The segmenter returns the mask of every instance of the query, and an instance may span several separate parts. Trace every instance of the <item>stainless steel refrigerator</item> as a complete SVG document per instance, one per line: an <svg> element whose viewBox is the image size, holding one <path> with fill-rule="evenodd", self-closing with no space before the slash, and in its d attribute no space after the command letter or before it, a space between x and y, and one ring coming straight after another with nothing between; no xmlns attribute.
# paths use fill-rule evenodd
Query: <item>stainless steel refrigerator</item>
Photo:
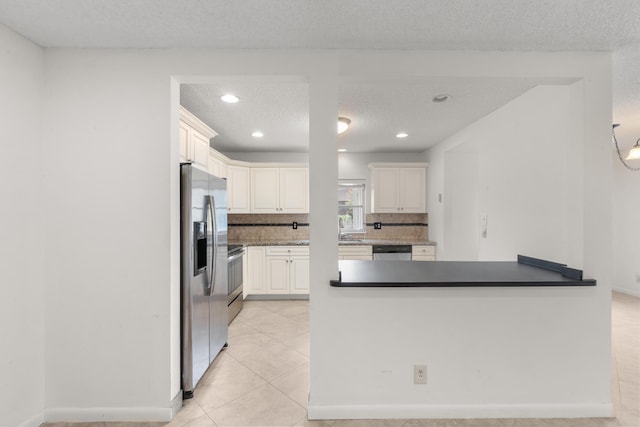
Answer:
<svg viewBox="0 0 640 427"><path fill-rule="evenodd" d="M227 295L228 291L227 258L227 213L226 180L215 177L186 163L181 165L181 362L183 398L192 398L194 388L214 359L227 342Z"/></svg>

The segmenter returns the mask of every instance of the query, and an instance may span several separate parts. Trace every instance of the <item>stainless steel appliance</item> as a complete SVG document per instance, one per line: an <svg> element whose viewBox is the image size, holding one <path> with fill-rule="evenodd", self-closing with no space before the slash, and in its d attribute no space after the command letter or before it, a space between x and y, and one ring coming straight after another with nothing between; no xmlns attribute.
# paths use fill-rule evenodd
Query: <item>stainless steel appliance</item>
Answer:
<svg viewBox="0 0 640 427"><path fill-rule="evenodd" d="M181 367L183 398L192 398L194 388L214 359L227 342L227 219L226 181L193 167L190 163L181 164Z"/></svg>
<svg viewBox="0 0 640 427"><path fill-rule="evenodd" d="M372 249L373 255L373 260L411 260L412 252L412 245L373 245Z"/></svg>
<svg viewBox="0 0 640 427"><path fill-rule="evenodd" d="M240 245L228 245L228 258L227 262L228 270L228 295L227 299L228 305L228 323L230 324L242 309L243 303L243 256L245 252L244 246Z"/></svg>

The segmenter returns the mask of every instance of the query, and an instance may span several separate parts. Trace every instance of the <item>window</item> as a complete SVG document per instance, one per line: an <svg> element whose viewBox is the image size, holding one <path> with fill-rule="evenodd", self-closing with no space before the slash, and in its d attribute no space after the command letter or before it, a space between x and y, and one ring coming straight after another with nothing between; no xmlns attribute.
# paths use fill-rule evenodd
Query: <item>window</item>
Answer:
<svg viewBox="0 0 640 427"><path fill-rule="evenodd" d="M341 232L354 233L365 233L365 186L363 181L340 181L338 185L338 219Z"/></svg>

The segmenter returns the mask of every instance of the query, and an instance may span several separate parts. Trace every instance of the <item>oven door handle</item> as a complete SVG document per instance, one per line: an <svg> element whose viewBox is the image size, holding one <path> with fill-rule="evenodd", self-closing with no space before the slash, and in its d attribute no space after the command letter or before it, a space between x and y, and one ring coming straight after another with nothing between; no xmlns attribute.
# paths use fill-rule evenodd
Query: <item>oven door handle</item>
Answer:
<svg viewBox="0 0 640 427"><path fill-rule="evenodd" d="M239 258L243 256L244 254L244 252L240 252L242 253L235 254L229 257L228 257L227 261L228 263L234 261Z"/></svg>

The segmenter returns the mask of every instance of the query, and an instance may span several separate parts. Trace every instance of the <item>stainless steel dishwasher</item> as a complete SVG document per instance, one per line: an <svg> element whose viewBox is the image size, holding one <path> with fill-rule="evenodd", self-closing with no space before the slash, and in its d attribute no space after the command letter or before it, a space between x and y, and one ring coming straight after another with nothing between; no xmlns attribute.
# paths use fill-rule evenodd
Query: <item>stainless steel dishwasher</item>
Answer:
<svg viewBox="0 0 640 427"><path fill-rule="evenodd" d="M372 252L373 250L373 260L411 260L412 256L412 245L373 245Z"/></svg>

